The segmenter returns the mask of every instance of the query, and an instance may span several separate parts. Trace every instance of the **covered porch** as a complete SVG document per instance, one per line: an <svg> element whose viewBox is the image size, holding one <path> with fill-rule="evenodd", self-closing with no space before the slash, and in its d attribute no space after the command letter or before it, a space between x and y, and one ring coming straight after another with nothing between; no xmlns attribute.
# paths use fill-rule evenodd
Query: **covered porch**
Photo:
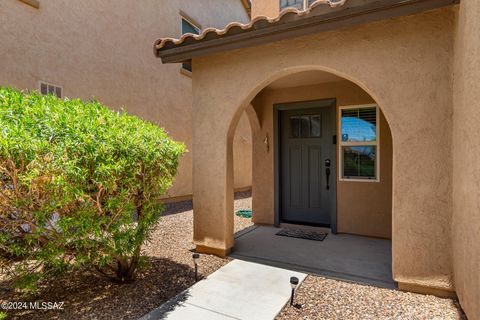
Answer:
<svg viewBox="0 0 480 320"><path fill-rule="evenodd" d="M284 225L280 228L269 226L253 226L236 235L234 248L229 256L236 259L259 263L296 271L347 281L388 288L396 288L396 284L393 280L391 261L391 240L344 234L333 234L329 233L323 241L316 241L286 237L275 235L283 228L298 228L298 226ZM319 228L303 227L315 230ZM321 231L331 231L326 228Z"/></svg>

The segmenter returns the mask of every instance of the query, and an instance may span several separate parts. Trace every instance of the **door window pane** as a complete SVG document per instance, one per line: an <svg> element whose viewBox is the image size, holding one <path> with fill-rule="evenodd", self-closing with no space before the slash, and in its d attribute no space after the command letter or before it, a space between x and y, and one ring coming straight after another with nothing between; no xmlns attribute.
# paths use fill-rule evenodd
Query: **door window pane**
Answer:
<svg viewBox="0 0 480 320"><path fill-rule="evenodd" d="M368 108L342 109L341 122L341 135L342 142L373 142L377 140L376 133L376 107L370 107Z"/></svg>
<svg viewBox="0 0 480 320"><path fill-rule="evenodd" d="M312 137L320 137L321 135L321 119L320 115L314 115L316 116L311 116L310 119L311 130L310 135Z"/></svg>
<svg viewBox="0 0 480 320"><path fill-rule="evenodd" d="M291 132L290 136L294 138L307 137L309 136L310 129L309 122L309 117L307 116L291 116L290 119Z"/></svg>
<svg viewBox="0 0 480 320"><path fill-rule="evenodd" d="M300 119L300 133L301 137L309 137L310 135L310 128L309 117L307 116L301 116Z"/></svg>
<svg viewBox="0 0 480 320"><path fill-rule="evenodd" d="M376 146L342 146L343 158L343 178L355 178L374 179L376 170Z"/></svg>
<svg viewBox="0 0 480 320"><path fill-rule="evenodd" d="M301 122L299 118L300 117L290 117L290 137L293 138L299 138L300 136L300 130Z"/></svg>
<svg viewBox="0 0 480 320"><path fill-rule="evenodd" d="M291 138L312 138L321 136L321 119L320 115L301 115L299 116L291 116L289 120L290 122L290 134L289 134Z"/></svg>

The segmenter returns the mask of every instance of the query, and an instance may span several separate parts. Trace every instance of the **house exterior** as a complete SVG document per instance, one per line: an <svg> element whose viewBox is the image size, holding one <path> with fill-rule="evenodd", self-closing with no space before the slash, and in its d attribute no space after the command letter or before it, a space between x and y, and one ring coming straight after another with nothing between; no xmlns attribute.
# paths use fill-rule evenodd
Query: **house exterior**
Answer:
<svg viewBox="0 0 480 320"><path fill-rule="evenodd" d="M40 90L43 82L44 89L56 92L62 97L89 99L95 97L104 104L117 110L124 106L127 111L164 127L174 139L185 142L189 151L182 159L176 180L168 195L177 199L192 197L192 120L194 111L192 103L192 83L191 74L179 65L160 65L152 54L151 40L160 33L176 37L180 36L189 26L194 28L221 27L232 20L248 22L249 18L242 0L209 0L201 1L155 0L133 1L129 0L85 1L51 0L1 0L0 5L0 85L31 90ZM235 156L236 188L247 188L251 186L251 135L247 117L242 117L235 138ZM129 46L121 50L113 49L123 43Z"/></svg>
<svg viewBox="0 0 480 320"><path fill-rule="evenodd" d="M259 224L279 225L284 222L328 226L332 231L392 239L393 277L400 289L440 295L457 295L469 319L480 319L480 217L479 186L480 166L475 158L479 137L480 63L478 57L480 50L480 2L473 0L330 0L308 1L254 0L252 4L252 20L249 24L231 23L221 29L206 29L199 35L185 35L179 39L161 38L154 43L155 54L165 63L191 62L195 71L193 75L194 116L193 123L194 148L204 152L194 154L194 239L198 251L225 256L234 247L233 224L233 159L232 145L235 127L244 111L248 116L252 130L253 181L253 220Z"/></svg>

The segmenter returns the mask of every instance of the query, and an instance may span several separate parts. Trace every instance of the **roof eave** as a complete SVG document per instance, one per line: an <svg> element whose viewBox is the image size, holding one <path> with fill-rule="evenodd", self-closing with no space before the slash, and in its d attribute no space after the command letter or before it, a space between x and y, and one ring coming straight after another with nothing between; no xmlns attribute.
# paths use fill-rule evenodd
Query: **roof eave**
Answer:
<svg viewBox="0 0 480 320"><path fill-rule="evenodd" d="M233 35L229 35L215 39L208 40L167 49L155 49L156 56L161 58L162 63L177 63L187 61L195 57L273 42L277 41L311 34L383 20L401 16L409 15L451 5L458 4L461 0L383 0L356 7L348 7L343 10L335 11L320 15L286 23L273 24L270 26Z"/></svg>

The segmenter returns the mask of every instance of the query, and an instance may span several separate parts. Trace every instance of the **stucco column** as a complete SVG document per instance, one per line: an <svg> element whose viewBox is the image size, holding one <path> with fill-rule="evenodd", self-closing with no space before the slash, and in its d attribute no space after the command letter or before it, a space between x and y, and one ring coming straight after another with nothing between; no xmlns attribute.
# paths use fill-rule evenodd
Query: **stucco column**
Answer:
<svg viewBox="0 0 480 320"><path fill-rule="evenodd" d="M480 182L480 164L478 160L480 132L480 116L478 112L480 105L480 89L478 85L480 81L480 62L477 57L480 50L480 39L478 31L480 27L480 2L475 0L463 0L460 5L455 43L455 61L453 131L453 204L452 232L453 242L453 260L455 289L462 307L469 319L480 319Z"/></svg>
<svg viewBox="0 0 480 320"><path fill-rule="evenodd" d="M197 252L214 254L223 257L229 253L234 244L233 207L234 196L233 183L233 157L232 144L234 130L228 130L232 117L234 105L227 102L210 87L207 82L199 81L199 86L194 89L193 143L193 195L194 217L194 242L196 246Z"/></svg>
<svg viewBox="0 0 480 320"><path fill-rule="evenodd" d="M223 257L227 255L233 246L233 176L231 143L227 143L226 137L215 136L210 139L197 138L213 136L212 127L196 127L194 143L193 184L194 224L194 241L197 251L203 253L211 253Z"/></svg>

